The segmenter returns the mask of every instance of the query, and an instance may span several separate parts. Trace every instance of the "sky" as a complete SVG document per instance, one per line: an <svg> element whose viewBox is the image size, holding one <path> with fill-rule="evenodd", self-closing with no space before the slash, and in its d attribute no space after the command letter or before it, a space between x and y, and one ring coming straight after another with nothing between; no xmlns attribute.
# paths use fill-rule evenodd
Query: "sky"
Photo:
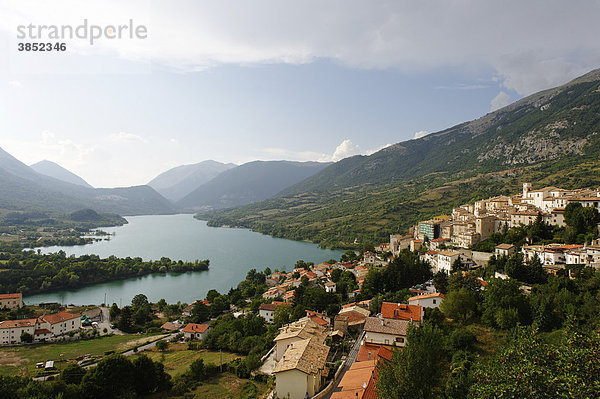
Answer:
<svg viewBox="0 0 600 399"><path fill-rule="evenodd" d="M211 159L239 164L253 160L334 161L357 154L369 154L391 144L420 137L481 116L539 90L557 86L600 66L600 1L560 0L497 1L473 0L388 1L318 0L188 1L0 0L0 147L29 165L44 159L59 163L98 188L144 184L171 167ZM28 42L66 43L66 51L36 52L18 51L19 44ZM82 27L80 37L51 36L52 27ZM104 31L101 36L90 40L92 25ZM120 39L116 37L117 26L124 26ZM20 38L19 25L27 34Z"/></svg>

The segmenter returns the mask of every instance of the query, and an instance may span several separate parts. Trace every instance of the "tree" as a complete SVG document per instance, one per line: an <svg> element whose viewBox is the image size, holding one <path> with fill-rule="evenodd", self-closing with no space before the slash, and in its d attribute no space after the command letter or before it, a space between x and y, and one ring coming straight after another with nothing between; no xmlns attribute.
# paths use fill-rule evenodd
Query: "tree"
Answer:
<svg viewBox="0 0 600 399"><path fill-rule="evenodd" d="M20 337L21 341L27 343L32 343L33 341L33 336L29 333L25 331L23 331Z"/></svg>
<svg viewBox="0 0 600 399"><path fill-rule="evenodd" d="M64 381L67 384L72 384L79 385L83 377L86 373L86 370L82 367L75 363L71 363L66 366L62 371L60 375L60 379Z"/></svg>
<svg viewBox="0 0 600 399"><path fill-rule="evenodd" d="M190 317L191 322L196 323L201 323L210 319L210 310L202 301L197 301L194 305L191 312Z"/></svg>
<svg viewBox="0 0 600 399"><path fill-rule="evenodd" d="M441 293L446 294L448 290L448 274L443 270L436 273L433 278L433 283L436 290L436 291Z"/></svg>
<svg viewBox="0 0 600 399"><path fill-rule="evenodd" d="M449 292L446 299L440 304L440 310L448 317L464 323L473 317L477 312L477 298L473 292L462 286L460 289Z"/></svg>
<svg viewBox="0 0 600 399"><path fill-rule="evenodd" d="M149 304L147 296L143 294L138 294L133 297L133 298L131 303L134 308L139 308L141 307Z"/></svg>
<svg viewBox="0 0 600 399"><path fill-rule="evenodd" d="M121 312L121 311L117 305L114 302L110 308L109 313L110 320L113 321L117 320Z"/></svg>
<svg viewBox="0 0 600 399"><path fill-rule="evenodd" d="M407 335L407 344L403 350L394 350L391 362L382 362L378 363L379 379L376 386L379 397L394 399L398 398L409 399L427 399L433 397L433 389L437 384L441 374L440 362L444 355L442 344L443 338L441 331L430 323L426 322L422 327L410 326Z"/></svg>
<svg viewBox="0 0 600 399"><path fill-rule="evenodd" d="M156 342L156 347L159 351L164 352L168 347L168 342L165 340L160 340Z"/></svg>
<svg viewBox="0 0 600 399"><path fill-rule="evenodd" d="M600 349L600 339L597 331L576 328L571 325L559 337L561 342L546 343L533 327L521 327L516 330L512 340L493 357L474 368L474 382L471 387L470 397L477 398L593 398L600 397L600 385L597 377L600 373L600 365L597 354Z"/></svg>
<svg viewBox="0 0 600 399"><path fill-rule="evenodd" d="M490 326L502 329L509 329L515 327L518 322L525 325L531 324L531 310L530 305L527 299L520 290L520 285L516 280L510 279L505 280L499 279L491 279L486 288L482 305L482 321Z"/></svg>
<svg viewBox="0 0 600 399"><path fill-rule="evenodd" d="M162 311L167 307L167 303L165 299L163 298L161 298L157 303L157 305L160 311Z"/></svg>

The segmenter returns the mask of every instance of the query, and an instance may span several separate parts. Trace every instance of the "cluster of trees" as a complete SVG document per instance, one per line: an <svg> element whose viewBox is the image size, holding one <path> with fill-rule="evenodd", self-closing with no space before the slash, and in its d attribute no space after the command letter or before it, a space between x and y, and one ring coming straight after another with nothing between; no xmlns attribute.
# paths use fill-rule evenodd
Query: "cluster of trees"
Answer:
<svg viewBox="0 0 600 399"><path fill-rule="evenodd" d="M494 276L494 272L504 273L510 277L529 284L545 283L548 276L542 265L540 259L536 256L528 262L524 262L524 257L520 251L509 256L493 256L489 261L487 271L489 276Z"/></svg>
<svg viewBox="0 0 600 399"><path fill-rule="evenodd" d="M143 294L137 294L132 300L131 306L126 306L120 309L114 302L110 309L110 319L116 326L120 330L129 333L138 332L152 327L153 314L152 309L147 297Z"/></svg>
<svg viewBox="0 0 600 399"><path fill-rule="evenodd" d="M22 399L29 398L47 399L59 397L67 399L85 398L96 399L132 397L137 397L170 390L172 385L170 376L165 372L162 363L155 362L145 356L137 356L131 360L119 354L113 354L99 362L97 366L87 370L76 364L67 365L57 379L45 383L21 377L0 376L1 396L8 398Z"/></svg>
<svg viewBox="0 0 600 399"><path fill-rule="evenodd" d="M191 262L173 261L168 258L163 258L158 261L144 261L140 258L118 258L114 256L102 259L95 255L85 255L78 257L71 256L67 257L64 250L54 254L44 255L30 251L16 251L10 255L4 254L8 261L3 267L5 269L0 286L0 292L20 292L24 294L29 294L60 289L76 288L84 285L93 284L156 273L198 271L207 270L209 266L209 260Z"/></svg>
<svg viewBox="0 0 600 399"><path fill-rule="evenodd" d="M432 277L429 263L421 260L418 254L405 250L400 253L398 257L391 261L387 267L383 269L371 269L366 276L362 288L362 295L367 298L371 298L380 293L394 293L401 290L426 281Z"/></svg>

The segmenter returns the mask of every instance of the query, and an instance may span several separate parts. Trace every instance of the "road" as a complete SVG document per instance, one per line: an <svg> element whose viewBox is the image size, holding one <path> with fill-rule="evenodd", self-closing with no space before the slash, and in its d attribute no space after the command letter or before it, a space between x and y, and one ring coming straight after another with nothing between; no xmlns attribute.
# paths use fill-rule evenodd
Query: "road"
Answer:
<svg viewBox="0 0 600 399"><path fill-rule="evenodd" d="M101 319L98 323L98 329L103 335L104 328L108 329L107 330L107 334L124 335L124 334L121 330L111 328L110 317L110 311L108 307L101 307Z"/></svg>
<svg viewBox="0 0 600 399"><path fill-rule="evenodd" d="M335 382L332 390L326 395L321 399L330 399L333 393L339 389L339 384L345 374L351 366L355 361L357 357L365 332L363 331L359 336L354 345L350 351L346 360L346 362L338 378Z"/></svg>

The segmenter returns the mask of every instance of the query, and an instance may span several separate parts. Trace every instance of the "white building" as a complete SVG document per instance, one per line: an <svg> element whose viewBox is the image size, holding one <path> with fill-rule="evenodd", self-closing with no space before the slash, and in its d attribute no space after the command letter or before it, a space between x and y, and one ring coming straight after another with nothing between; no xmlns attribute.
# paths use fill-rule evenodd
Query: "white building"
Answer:
<svg viewBox="0 0 600 399"><path fill-rule="evenodd" d="M8 309L12 310L21 308L23 306L22 299L22 293L11 293L9 294L0 294L0 309Z"/></svg>
<svg viewBox="0 0 600 399"><path fill-rule="evenodd" d="M430 294L427 294L414 296L408 299L408 304L413 305L420 306L424 308L438 308L440 305L446 298L442 293L434 293Z"/></svg>
<svg viewBox="0 0 600 399"><path fill-rule="evenodd" d="M406 345L406 333L411 321L404 320L380 318L376 317L367 317L364 328L365 333L364 342L370 344L385 345L403 347Z"/></svg>
<svg viewBox="0 0 600 399"><path fill-rule="evenodd" d="M437 271L441 271L443 270L450 274L453 263L460 257L460 253L456 251L439 251L438 254L437 267Z"/></svg>
<svg viewBox="0 0 600 399"><path fill-rule="evenodd" d="M320 342L315 338L306 338L308 339L299 340L289 345L279 361L277 363L273 371L275 376L276 392L276 397L294 399L302 399L313 396L320 391L323 383L325 365L330 348Z"/></svg>
<svg viewBox="0 0 600 399"><path fill-rule="evenodd" d="M335 293L336 291L336 283L335 283L331 281L327 281L324 285L327 293Z"/></svg>
<svg viewBox="0 0 600 399"><path fill-rule="evenodd" d="M55 339L72 331L78 332L81 327L81 315L62 311L57 313L40 316L38 319L9 320L0 322L0 343L4 345L22 343L21 339L21 335L25 332L31 335L34 342Z"/></svg>
<svg viewBox="0 0 600 399"><path fill-rule="evenodd" d="M206 334L211 327L207 324L203 324L189 323L180 331L184 333L184 338L191 340L194 339L201 340L205 338Z"/></svg>

